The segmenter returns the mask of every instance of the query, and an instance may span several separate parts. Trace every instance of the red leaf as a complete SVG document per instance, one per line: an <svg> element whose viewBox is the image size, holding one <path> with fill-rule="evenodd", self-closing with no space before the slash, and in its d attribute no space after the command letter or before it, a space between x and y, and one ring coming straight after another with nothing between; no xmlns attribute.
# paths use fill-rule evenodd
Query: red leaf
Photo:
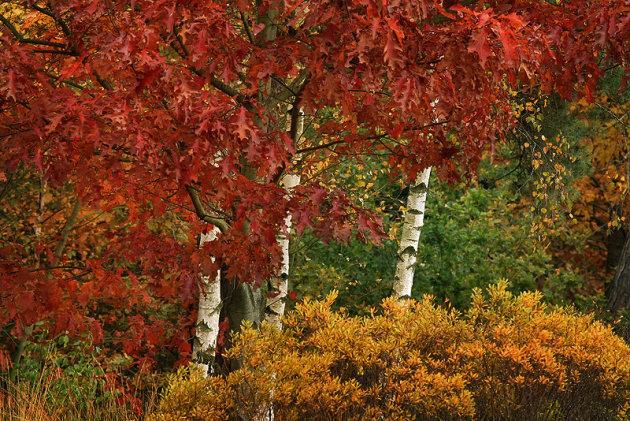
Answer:
<svg viewBox="0 0 630 421"><path fill-rule="evenodd" d="M161 71L161 69L157 68L144 74L144 77L139 81L137 86L136 88L136 92L140 92L141 91L159 75Z"/></svg>
<svg viewBox="0 0 630 421"><path fill-rule="evenodd" d="M225 340L226 334L228 332L229 328L229 320L226 316L223 321L220 322L219 327L219 332L217 338L217 345L222 348L225 344Z"/></svg>
<svg viewBox="0 0 630 421"><path fill-rule="evenodd" d="M478 54L482 67L485 67L486 60L490 54L490 50L489 45L487 41L488 36L485 30L477 30L472 33L471 40L468 45L468 52L475 52Z"/></svg>
<svg viewBox="0 0 630 421"><path fill-rule="evenodd" d="M86 11L87 13L92 15L98 10L99 6L100 0L92 0L90 4L86 9Z"/></svg>
<svg viewBox="0 0 630 421"><path fill-rule="evenodd" d="M319 187L321 188L315 188L313 192L310 197L313 202L316 206L321 206L323 203L324 199L326 195L326 189Z"/></svg>
<svg viewBox="0 0 630 421"><path fill-rule="evenodd" d="M279 291L268 291L266 295L267 298L274 298L281 294L280 293Z"/></svg>
<svg viewBox="0 0 630 421"><path fill-rule="evenodd" d="M397 67L397 65L400 60L396 51L401 49L395 40L390 30L387 35L387 40L384 49L384 59L387 64L391 67Z"/></svg>
<svg viewBox="0 0 630 421"><path fill-rule="evenodd" d="M76 58L75 62L64 70L61 74L60 78L61 80L66 79L72 76L77 70L82 63L87 54L86 52L83 52L80 56Z"/></svg>
<svg viewBox="0 0 630 421"><path fill-rule="evenodd" d="M497 28L498 35L500 40L503 45L504 51L504 58L507 64L513 65L516 57L515 52L515 48L513 34L510 29L503 28L499 25Z"/></svg>
<svg viewBox="0 0 630 421"><path fill-rule="evenodd" d="M7 84L8 92L7 96L11 97L15 100L17 99L16 96L17 89L16 86L16 76L15 72L12 68L8 68L8 82Z"/></svg>
<svg viewBox="0 0 630 421"><path fill-rule="evenodd" d="M240 138L244 140L248 139L247 133L252 131L247 118L247 112L243 105L240 109L236 124L237 125L236 132Z"/></svg>

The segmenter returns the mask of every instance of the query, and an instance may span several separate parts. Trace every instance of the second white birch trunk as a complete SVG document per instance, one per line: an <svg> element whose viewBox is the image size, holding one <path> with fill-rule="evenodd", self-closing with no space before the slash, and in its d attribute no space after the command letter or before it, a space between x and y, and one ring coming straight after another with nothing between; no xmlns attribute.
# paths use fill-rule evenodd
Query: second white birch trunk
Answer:
<svg viewBox="0 0 630 421"><path fill-rule="evenodd" d="M221 297L221 293L220 270L217 270L215 277L200 273L199 290L198 315L195 330L195 334L193 346L193 361L207 374L214 361L219 331L220 313L222 304ZM199 247L202 248L205 243L215 241L220 231L217 227L207 233L200 234Z"/></svg>
<svg viewBox="0 0 630 421"><path fill-rule="evenodd" d="M284 315L286 298L288 293L288 281L290 265L289 246L289 239L288 234L291 228L291 215L287 215L284 221L284 229L278 234L277 239L278 244L282 251L282 264L279 275L273 278L270 282L266 305L266 310L265 321L272 326L280 330L282 329L281 317ZM300 183L300 175L283 175L282 180L285 189L289 192Z"/></svg>
<svg viewBox="0 0 630 421"><path fill-rule="evenodd" d="M277 239L278 244L282 251L282 265L279 274L269 282L268 293L265 311L265 321L272 326L280 330L282 329L281 317L284 315L285 309L286 299L288 292L288 282L290 265L289 244L289 239L288 234L291 228L291 216L290 214L285 217L283 230L278 234ZM303 114L301 109L294 115L295 121L291 120L290 129L294 142L297 143L302 135L303 131ZM280 179L289 196L294 188L300 184L301 178L299 174L286 174Z"/></svg>
<svg viewBox="0 0 630 421"><path fill-rule="evenodd" d="M420 233L424 223L425 206L431 167L428 167L418 175L414 183L410 186L401 239L400 243L392 293L393 297L400 299L409 298L411 294Z"/></svg>

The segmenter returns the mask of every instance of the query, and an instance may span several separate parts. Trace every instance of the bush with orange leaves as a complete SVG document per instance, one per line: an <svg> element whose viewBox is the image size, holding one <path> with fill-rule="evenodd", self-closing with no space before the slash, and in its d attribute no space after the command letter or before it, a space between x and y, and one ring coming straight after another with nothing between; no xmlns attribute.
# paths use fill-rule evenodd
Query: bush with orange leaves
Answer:
<svg viewBox="0 0 630 421"><path fill-rule="evenodd" d="M507 290L506 283L501 282L486 293L476 292L470 310L462 314L433 305L429 298L401 303L385 300L380 311L367 317L349 317L343 312L330 311L335 294L322 301L307 301L285 317L283 332L264 325L259 331L245 327L228 356L242 361L242 368L227 375L206 378L192 366L175 374L164 393L159 409L151 418L156 421L181 420L268 419L271 409L276 420L433 420L488 419L595 420L626 419L630 412L630 348L607 327L571 310L546 307L538 293L525 293L515 298Z"/></svg>

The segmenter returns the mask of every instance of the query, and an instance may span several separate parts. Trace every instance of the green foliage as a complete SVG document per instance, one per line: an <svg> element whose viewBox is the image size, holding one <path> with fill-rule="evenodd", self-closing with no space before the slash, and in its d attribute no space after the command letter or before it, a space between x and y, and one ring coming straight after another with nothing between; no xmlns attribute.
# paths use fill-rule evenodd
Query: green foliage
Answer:
<svg viewBox="0 0 630 421"><path fill-rule="evenodd" d="M50 340L49 333L42 329L43 323L38 323L36 332L26 342L23 356L15 369L13 378L6 373L0 374L0 420L65 420L72 421L85 420L114 421L137 420L141 418L143 412L152 410L156 402L158 389L164 381L160 376L143 372L131 377L129 372L122 373L121 368L128 365L130 357L126 355L108 359L106 364L99 363L103 358L101 349L92 345L92 338L88 334L75 338L63 333Z"/></svg>
<svg viewBox="0 0 630 421"><path fill-rule="evenodd" d="M485 188L480 184L465 186L450 186L432 179L427 199L425 223L420 238L413 293L416 298L428 292L441 301L448 299L456 308L465 308L469 303L473 288L486 286L494 280L505 277L511 279L511 287L514 292L540 289L547 300L556 303L571 302L575 292L582 287L583 281L569 266L553 260L531 229L539 220L532 212L518 212L516 205L519 195L511 192L510 186L499 184ZM306 234L295 249L291 278L293 287L304 296L321 297L335 289L339 290L338 305L347 307L351 313L363 314L390 294L393 273L396 261L397 240L400 224L390 206L391 216L388 225L392 239L386 240L382 246L365 245L356 240L346 244L323 244ZM499 173L498 167L486 164L485 177Z"/></svg>
<svg viewBox="0 0 630 421"><path fill-rule="evenodd" d="M625 419L630 409L630 348L607 327L571 310L550 307L542 303L540 293L524 293L515 297L508 290L504 281L483 293L478 290L473 294L471 310L463 314L432 304L429 298L401 303L388 299L383 302L381 312L351 318L345 311L334 312L330 309L336 295L331 293L325 301L306 301L285 317L282 333L265 325L258 331L248 327L240 333L228 355L242 361L243 367L225 376L205 378L193 368L181 370L173 376L157 411L150 419L158 421L193 419L214 420L234 418L263 419L272 409L276 420L327 419L367 420L390 419L394 420L427 419L575 420L582 419L602 420Z"/></svg>
<svg viewBox="0 0 630 421"><path fill-rule="evenodd" d="M484 287L494 280L505 277L511 279L511 287L514 292L542 289L547 299L556 302L562 301L566 291L580 285L582 280L568 268L558 268L531 232L531 227L535 222L533 218L515 213L513 201L516 197L505 188L484 189L479 186L472 186L467 189L434 184L428 198L426 222L421 235L418 254L418 266L415 274L414 285L414 294L429 293L434 295L440 300L449 300L455 307L462 308L468 305L473 288Z"/></svg>
<svg viewBox="0 0 630 421"><path fill-rule="evenodd" d="M100 348L92 346L90 338L87 334L79 339L72 339L67 335L60 335L52 340L46 340L48 333L43 331L31 339L25 347L25 354L16 370L17 374L17 383L36 384L42 382L46 383L44 402L49 407L71 409L78 414L84 412L93 405L100 405L116 397L118 392L108 387L108 381L104 371L97 360Z"/></svg>
<svg viewBox="0 0 630 421"><path fill-rule="evenodd" d="M371 210L379 217L383 217L385 229L390 231L390 238L383 241L382 245L367 244L355 238L346 243L330 243L326 244L318 239L308 231L301 236L292 238L291 249L290 281L291 287L304 297L322 297L334 290L338 291L339 297L335 304L346 307L353 313L364 313L377 304L391 292L392 275L395 263L397 248L396 228L392 231L389 227L397 227L401 221L402 209L406 195L403 180L391 178L389 164L381 155L363 157L359 162L341 162L333 168L334 172L330 176L329 183L347 192L356 204Z"/></svg>

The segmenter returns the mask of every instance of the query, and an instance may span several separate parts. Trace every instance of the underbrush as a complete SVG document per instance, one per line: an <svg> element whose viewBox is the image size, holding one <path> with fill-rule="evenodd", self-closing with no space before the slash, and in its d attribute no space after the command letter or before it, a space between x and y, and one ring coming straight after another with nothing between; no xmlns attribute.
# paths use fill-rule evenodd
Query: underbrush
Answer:
<svg viewBox="0 0 630 421"><path fill-rule="evenodd" d="M9 371L0 374L0 421L17 420L31 421L46 420L71 420L124 421L141 419L143 413L153 410L157 401L159 381L156 376L142 372L130 380L120 372L104 369L98 359L100 349L92 345L88 337L72 340L66 335L61 335L52 341L44 339L45 332L28 343L20 364Z"/></svg>
<svg viewBox="0 0 630 421"><path fill-rule="evenodd" d="M401 303L385 299L380 311L365 317L349 317L344 311L332 312L333 294L323 301L307 301L285 317L282 333L264 325L259 332L249 327L241 332L227 357L241 361L242 368L227 375L206 378L193 365L172 376L157 410L150 418L155 421L185 420L266 419L272 411L276 420L329 419L360 420L464 420L471 419L504 420L623 420L630 416L630 348L606 326L572 310L544 305L538 292L514 296L508 292L504 282L483 293L476 290L470 310L460 313L434 305L429 298Z"/></svg>

